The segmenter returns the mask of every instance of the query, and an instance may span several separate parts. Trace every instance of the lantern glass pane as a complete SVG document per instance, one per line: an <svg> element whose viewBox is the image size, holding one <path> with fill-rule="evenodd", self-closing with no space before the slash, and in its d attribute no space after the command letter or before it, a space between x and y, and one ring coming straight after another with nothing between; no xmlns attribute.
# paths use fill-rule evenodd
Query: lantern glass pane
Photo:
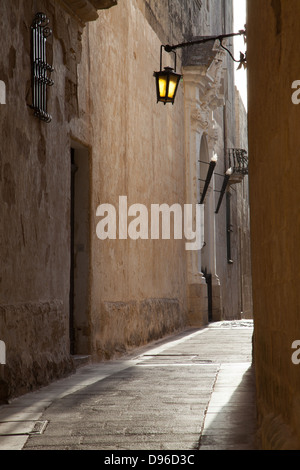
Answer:
<svg viewBox="0 0 300 470"><path fill-rule="evenodd" d="M160 76L158 81L159 87L159 96L162 97L166 97L167 93L167 76L165 75L161 76Z"/></svg>
<svg viewBox="0 0 300 470"><path fill-rule="evenodd" d="M168 94L168 98L173 99L176 89L178 81L178 79L177 77L173 77L171 76L169 81Z"/></svg>

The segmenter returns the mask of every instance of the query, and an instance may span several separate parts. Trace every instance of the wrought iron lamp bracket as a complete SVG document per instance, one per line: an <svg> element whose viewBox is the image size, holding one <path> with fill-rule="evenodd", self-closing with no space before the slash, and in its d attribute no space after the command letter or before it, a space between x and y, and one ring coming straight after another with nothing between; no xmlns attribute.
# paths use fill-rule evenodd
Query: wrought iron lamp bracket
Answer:
<svg viewBox="0 0 300 470"><path fill-rule="evenodd" d="M246 53L240 53L240 59L238 60L234 58L230 50L224 46L223 42L225 39L237 36L243 36L246 41L246 30L240 30L239 32L220 35L214 36L204 37L200 39L190 41L173 45L167 45L163 46L166 52L174 52L176 49L188 47L193 45L202 44L206 43L210 41L214 41L218 40L222 48L227 51L233 60L241 65L246 65L247 60Z"/></svg>
<svg viewBox="0 0 300 470"><path fill-rule="evenodd" d="M160 71L162 71L163 64L162 63L162 52L164 48L166 52L172 52L174 55L174 65L173 69L175 73L176 72L177 58L176 52L174 50L170 50L170 51L165 48L169 46L167 46L161 45L160 50Z"/></svg>

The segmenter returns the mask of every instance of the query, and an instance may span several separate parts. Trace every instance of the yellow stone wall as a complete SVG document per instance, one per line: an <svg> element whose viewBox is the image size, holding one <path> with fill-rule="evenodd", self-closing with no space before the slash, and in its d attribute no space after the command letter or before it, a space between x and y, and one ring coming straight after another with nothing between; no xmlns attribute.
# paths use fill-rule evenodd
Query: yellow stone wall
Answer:
<svg viewBox="0 0 300 470"><path fill-rule="evenodd" d="M92 244L93 262L91 282L91 319L94 331L93 350L102 358L114 354L116 343L121 350L127 347L144 343L184 325L186 321L186 300L185 257L184 240L110 240L100 241L96 236L96 225L100 219L96 217L96 208L103 203L114 204L118 212L119 196L127 196L128 207L137 203L146 205L149 215L149 238L151 204L184 204L185 184L183 105L183 92L181 84L175 106L164 106L156 101L153 72L159 68L160 41L135 2L123 3L102 15L98 22L88 26L91 53L90 58L90 97L93 109L92 178ZM166 53L163 60L170 61L170 57Z"/></svg>

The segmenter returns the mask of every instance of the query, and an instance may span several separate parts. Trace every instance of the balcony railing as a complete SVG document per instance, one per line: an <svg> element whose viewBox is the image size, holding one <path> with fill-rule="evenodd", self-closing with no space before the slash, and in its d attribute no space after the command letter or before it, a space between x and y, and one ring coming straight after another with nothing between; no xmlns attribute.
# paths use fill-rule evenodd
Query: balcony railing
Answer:
<svg viewBox="0 0 300 470"><path fill-rule="evenodd" d="M248 158L247 151L244 149L234 149L232 148L227 150L228 165L232 170L233 174L246 175L248 175Z"/></svg>

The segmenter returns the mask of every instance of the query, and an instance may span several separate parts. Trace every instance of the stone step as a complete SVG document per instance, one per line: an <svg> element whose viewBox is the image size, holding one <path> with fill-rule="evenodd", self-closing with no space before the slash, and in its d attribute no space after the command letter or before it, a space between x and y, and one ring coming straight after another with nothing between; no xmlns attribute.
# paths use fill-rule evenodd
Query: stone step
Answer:
<svg viewBox="0 0 300 470"><path fill-rule="evenodd" d="M72 358L74 362L76 369L82 366L89 364L91 361L91 356L89 355L72 355Z"/></svg>

